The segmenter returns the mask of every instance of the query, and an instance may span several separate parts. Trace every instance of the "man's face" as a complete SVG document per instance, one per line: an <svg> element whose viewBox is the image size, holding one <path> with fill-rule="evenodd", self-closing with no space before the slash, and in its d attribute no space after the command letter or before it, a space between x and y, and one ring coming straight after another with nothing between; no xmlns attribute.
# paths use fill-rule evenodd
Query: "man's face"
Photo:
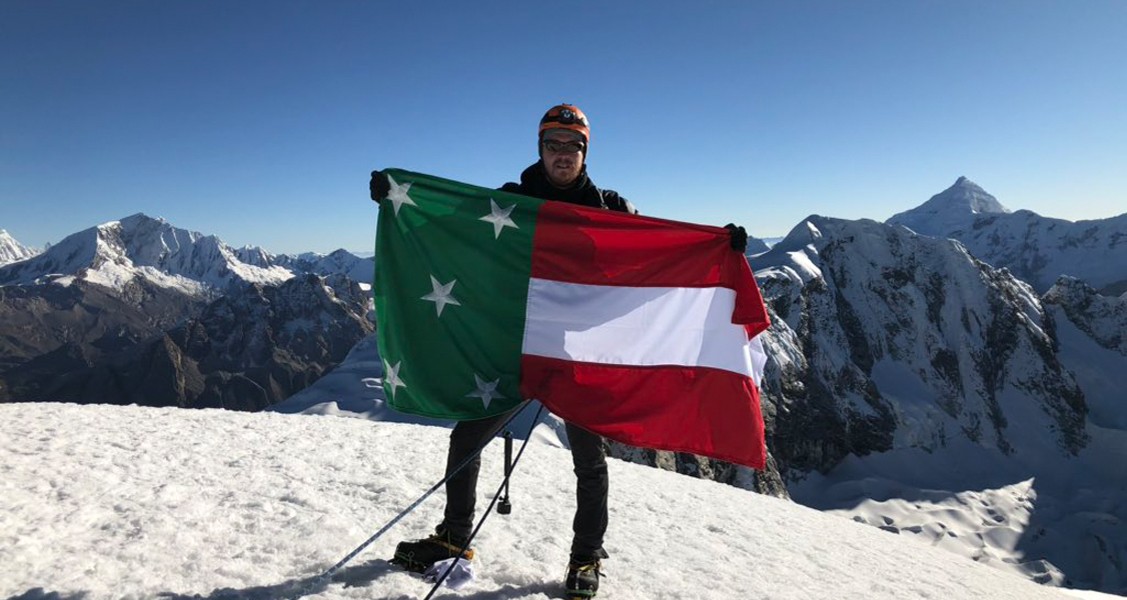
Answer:
<svg viewBox="0 0 1127 600"><path fill-rule="evenodd" d="M586 149L582 135L574 131L563 129L550 129L545 132L541 142L541 155L549 181L557 187L565 188L574 183L579 176L582 168Z"/></svg>

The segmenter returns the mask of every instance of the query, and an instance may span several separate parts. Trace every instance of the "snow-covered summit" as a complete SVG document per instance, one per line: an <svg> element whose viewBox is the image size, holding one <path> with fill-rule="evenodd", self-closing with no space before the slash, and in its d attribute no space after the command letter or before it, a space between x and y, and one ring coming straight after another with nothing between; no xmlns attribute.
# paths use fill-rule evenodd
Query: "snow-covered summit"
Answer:
<svg viewBox="0 0 1127 600"><path fill-rule="evenodd" d="M234 284L245 283L278 284L294 276L290 270L280 267L263 267L245 263L238 258L234 250L217 237L177 228L166 221L139 213L117 221L109 222L72 234L40 255L20 263L0 268L0 285L28 285L53 281L64 284L78 278L119 291L136 278L141 277L163 287L177 288L194 296L223 290Z"/></svg>
<svg viewBox="0 0 1127 600"><path fill-rule="evenodd" d="M0 229L0 266L27 259L37 254L37 251L22 244L10 235L6 230Z"/></svg>
<svg viewBox="0 0 1127 600"><path fill-rule="evenodd" d="M978 185L963 175L950 187L916 208L899 213L888 219L886 223L902 225L918 233L935 236L945 234L951 227L960 226L973 219L975 215L988 214L1004 214L1012 212Z"/></svg>
<svg viewBox="0 0 1127 600"><path fill-rule="evenodd" d="M885 222L891 225L901 225L923 235L958 240L976 257L998 267L1005 267L1040 292L1048 290L1060 276L1077 277L1105 294L1118 296L1127 290L1127 214L1105 219L1074 222L1042 216L1029 210L1010 212L993 197L965 178L961 178L956 184L917 208L895 215Z"/></svg>

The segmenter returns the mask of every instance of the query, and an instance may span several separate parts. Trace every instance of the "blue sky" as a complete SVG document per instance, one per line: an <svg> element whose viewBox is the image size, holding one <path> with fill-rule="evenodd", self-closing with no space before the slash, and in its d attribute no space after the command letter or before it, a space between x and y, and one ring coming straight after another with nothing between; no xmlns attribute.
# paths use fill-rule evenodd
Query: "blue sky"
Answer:
<svg viewBox="0 0 1127 600"><path fill-rule="evenodd" d="M0 226L25 244L40 246L87 227L140 212L165 218L179 227L216 235L233 245L258 245L271 252L371 250L377 209L367 198L367 175L372 168L399 167L491 187L513 180L536 159L536 123L545 109L561 100L579 104L593 123L589 170L597 185L618 190L648 215L715 225L736 221L761 237L783 235L809 214L880 220L918 205L965 174L1009 207L1072 220L1110 217L1127 210L1127 3L1120 0L619 2L101 1L7 0L0 2Z"/></svg>

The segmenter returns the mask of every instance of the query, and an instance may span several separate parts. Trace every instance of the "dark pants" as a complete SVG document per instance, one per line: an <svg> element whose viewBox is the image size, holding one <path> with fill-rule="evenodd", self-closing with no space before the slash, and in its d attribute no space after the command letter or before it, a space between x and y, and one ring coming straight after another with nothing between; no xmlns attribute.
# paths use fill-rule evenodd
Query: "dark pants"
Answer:
<svg viewBox="0 0 1127 600"><path fill-rule="evenodd" d="M574 535L571 556L572 561L585 562L606 556L602 546L608 522L608 474L601 437L568 422L566 428L573 458L574 470L577 477L577 508L573 523ZM468 464L446 484L447 500L443 526L455 537L467 538L473 530L477 481L480 468L480 455ZM457 423L452 431L447 464L447 474L465 460L477 447L496 434L507 415Z"/></svg>

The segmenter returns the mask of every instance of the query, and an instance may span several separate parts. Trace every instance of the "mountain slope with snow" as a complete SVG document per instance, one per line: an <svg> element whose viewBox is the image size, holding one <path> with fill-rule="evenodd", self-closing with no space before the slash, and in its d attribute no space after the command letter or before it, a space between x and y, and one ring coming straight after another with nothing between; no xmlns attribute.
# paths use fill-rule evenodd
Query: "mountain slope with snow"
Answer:
<svg viewBox="0 0 1127 600"><path fill-rule="evenodd" d="M773 451L785 461L804 470L830 468L843 456L912 446L935 451L960 438L1007 453L1038 450L1073 455L1085 444L1083 392L1054 356L1042 306L1033 290L1007 273L977 261L958 244L871 221L810 217L769 251L750 260L775 319L765 341L770 359L764 386L773 405L793 418L780 420ZM810 444L822 444L820 451L811 452Z"/></svg>
<svg viewBox="0 0 1127 600"><path fill-rule="evenodd" d="M1045 217L1024 209L1011 213L981 188L963 177L951 187L918 207L895 215L887 220L888 224L904 226L920 234L958 240L976 257L996 267L1005 267L1043 294L1062 275L1079 278L1107 295L1119 295L1127 291L1127 214L1105 219L1074 222Z"/></svg>
<svg viewBox="0 0 1127 600"><path fill-rule="evenodd" d="M1039 581L1055 581L1113 591L1127 590L1127 504L1124 500L1127 470L1120 457L1127 456L1127 411L1122 392L1127 364L1118 349L1126 320L1113 305L1122 301L1071 288L1043 301L1026 283L971 256L959 242L919 235L907 229L872 222L810 217L768 252L751 259L774 320L764 342L769 357L764 386L769 449L784 468L792 498L810 506L844 512L864 522L921 537ZM1039 509L1024 517L1034 531L1015 535L1008 518L1003 524L958 508L992 490L1014 490L1028 480L1027 489L989 497L1037 497ZM971 538L947 539L943 527L954 513L967 522L981 522Z"/></svg>
<svg viewBox="0 0 1127 600"><path fill-rule="evenodd" d="M36 255L37 251L22 244L12 237L7 231L0 229L0 266L15 262L21 261Z"/></svg>
<svg viewBox="0 0 1127 600"><path fill-rule="evenodd" d="M1127 298L1115 298L1098 294L1095 289L1074 278L1063 277L1044 295L1043 302L1054 324L1054 335L1061 362L1073 373L1084 391L1089 413L1089 421L1098 426L1127 431L1127 320Z"/></svg>
<svg viewBox="0 0 1127 600"><path fill-rule="evenodd" d="M432 498L342 569L329 585L308 595L298 593L442 477L448 432L440 428L309 416L52 404L0 406L0 520L0 595L27 598L272 598L292 596L329 599L422 598L431 586L385 562L399 539L426 535L440 517L441 497ZM723 599L834 599L903 600L922 598L1060 599L1071 595L984 566L921 542L777 499L611 459L611 516L602 596L622 600L664 598ZM574 481L568 452L533 442L517 467L511 487L513 513L490 516L476 542L477 579L460 592L441 591L438 597L557 599L570 544ZM484 454L479 507L501 481L500 446L494 443Z"/></svg>

